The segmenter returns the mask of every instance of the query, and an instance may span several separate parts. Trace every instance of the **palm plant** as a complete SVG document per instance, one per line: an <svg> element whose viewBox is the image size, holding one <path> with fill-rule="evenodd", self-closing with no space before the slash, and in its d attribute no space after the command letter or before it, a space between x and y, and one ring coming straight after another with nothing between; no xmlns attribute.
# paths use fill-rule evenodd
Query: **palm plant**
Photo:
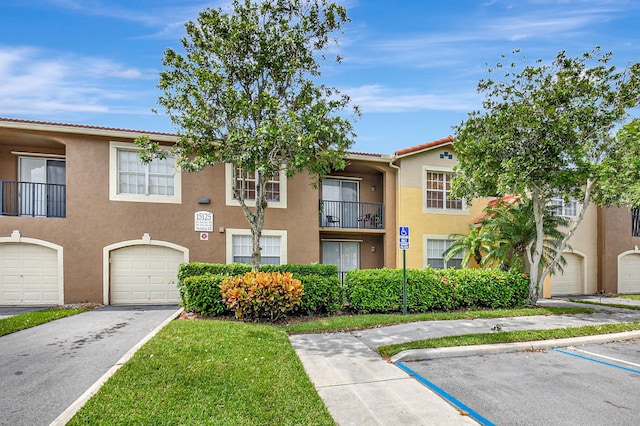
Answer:
<svg viewBox="0 0 640 426"><path fill-rule="evenodd" d="M536 230L532 207L532 201L528 199L521 199L511 204L499 202L493 206L488 206L485 210L487 217L482 224L486 237L488 249L482 263L484 265L497 265L501 268L507 270L513 268L525 270L526 250L530 250L536 238ZM566 217L556 215L553 206L547 206L544 216L544 228L545 238L542 259L542 266L549 264L557 252L557 248L564 235L561 229L567 226L569 221ZM566 262L562 257L559 264L560 271Z"/></svg>
<svg viewBox="0 0 640 426"><path fill-rule="evenodd" d="M446 263L458 254L463 253L461 264L463 267L468 266L472 257L478 265L482 265L483 257L490 249L488 242L488 236L482 227L473 224L469 224L469 234L453 234L450 236L453 240L450 247L444 253L444 259Z"/></svg>

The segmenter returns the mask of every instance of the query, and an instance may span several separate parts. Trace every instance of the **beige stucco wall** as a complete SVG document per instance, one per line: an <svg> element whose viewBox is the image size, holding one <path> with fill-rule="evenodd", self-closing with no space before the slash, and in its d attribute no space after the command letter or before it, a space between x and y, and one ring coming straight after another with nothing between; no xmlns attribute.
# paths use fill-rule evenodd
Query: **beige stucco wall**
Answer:
<svg viewBox="0 0 640 426"><path fill-rule="evenodd" d="M400 167L398 181L398 203L397 208L398 226L410 226L410 248L406 251L407 263L407 268L424 268L426 264L426 254L423 248L423 241L426 236L438 236L443 239L457 233L463 234L468 233L469 225L475 221L482 214L482 210L486 205L487 200L482 199L474 200L468 208L462 211L448 210L435 210L425 211L424 207L423 184L425 168L432 170L451 171L457 160L451 144L450 144L427 151L404 157L396 162ZM397 259L398 265L402 265L402 251L398 250ZM451 154L453 158L449 159L447 155L439 156L446 153Z"/></svg>
<svg viewBox="0 0 640 426"><path fill-rule="evenodd" d="M583 264L583 294L592 294L598 292L598 207L592 204L587 208L583 220L568 243L570 245L564 252L572 252L582 258ZM543 287L543 297L551 297L551 290L553 285L554 275L552 275L545 283ZM579 204L578 208L582 208Z"/></svg>

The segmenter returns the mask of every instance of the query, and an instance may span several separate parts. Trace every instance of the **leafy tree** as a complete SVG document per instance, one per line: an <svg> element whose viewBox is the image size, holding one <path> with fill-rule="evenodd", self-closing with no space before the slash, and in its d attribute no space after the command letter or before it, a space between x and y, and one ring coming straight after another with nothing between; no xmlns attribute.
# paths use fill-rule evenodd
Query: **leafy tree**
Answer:
<svg viewBox="0 0 640 426"><path fill-rule="evenodd" d="M640 63L633 64L620 71L610 64L611 53L603 53L597 48L573 59L562 50L549 65L538 60L535 65L512 63L508 67L498 63L488 74L503 72L501 77L480 80L477 91L485 94L482 111L471 112L466 120L456 127L456 150L459 161L457 178L454 184L457 195L470 199L479 196L518 194L531 200L537 236L526 251L530 280L528 305L535 305L544 278L555 270L563 250L584 216L585 210L591 202L603 205L611 203L638 204L637 180L631 178L638 170L628 168L638 163L637 123L625 128L625 133L614 136L614 129L628 119L630 111L638 105L640 94ZM557 248L557 253L546 266L542 265L545 207L553 196L576 197L582 206ZM616 181L616 170L627 178Z"/></svg>
<svg viewBox="0 0 640 426"><path fill-rule="evenodd" d="M485 210L487 217L482 223L487 249L483 258L482 265L498 265L501 269L508 270L513 269L524 270L528 258L526 250L532 248L532 242L536 240L537 232L532 207L532 200L521 198L514 203L499 202L492 206L488 206ZM553 260L558 252L557 248L565 235L562 231L570 224L568 218L556 215L553 206L546 205L544 215L544 242L541 263L546 266ZM560 268L566 263L562 256L558 261Z"/></svg>
<svg viewBox="0 0 640 426"><path fill-rule="evenodd" d="M453 240L449 248L444 253L444 258L445 262L449 261L455 256L463 252L463 257L460 264L464 267L469 265L471 259L473 258L478 265L482 264L484 253L491 249L490 248L487 242L487 235L481 227L473 224L469 224L469 234L452 234L451 236Z"/></svg>
<svg viewBox="0 0 640 426"><path fill-rule="evenodd" d="M350 121L339 114L350 104L349 98L335 89L316 83L320 75L320 61L325 59L324 53L333 41L333 34L349 21L344 7L322 0L233 0L233 12L227 13L222 9L206 9L200 13L197 22L186 23L187 36L181 40L184 54L168 48L165 52L163 62L166 69L160 73L159 88L165 93L158 99L176 127L179 139L169 152L158 149L159 145L145 136L136 142L144 149L140 157L146 162L154 157L175 156L179 167L186 171L196 171L220 163L230 163L256 178L255 200L246 200L244 188L233 183L233 191L250 225L252 237L252 267L258 270L260 262L260 241L267 204L267 182L284 170L288 178L304 170L316 178L332 170L344 168L344 158L355 137Z"/></svg>

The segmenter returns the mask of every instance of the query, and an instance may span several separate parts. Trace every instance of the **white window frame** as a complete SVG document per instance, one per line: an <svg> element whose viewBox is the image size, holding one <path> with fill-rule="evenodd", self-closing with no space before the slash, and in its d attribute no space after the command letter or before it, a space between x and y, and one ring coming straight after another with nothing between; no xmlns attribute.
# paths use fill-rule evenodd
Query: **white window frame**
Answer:
<svg viewBox="0 0 640 426"><path fill-rule="evenodd" d="M154 203L160 203L181 204L181 191L182 187L181 180L181 171L177 168L174 173L174 194L165 196L161 195L127 194L123 194L118 192L119 187L118 182L119 178L118 163L118 153L120 150L135 151L142 151L139 147L133 143L121 142L115 142L110 142L109 163L109 200L114 201L139 202ZM170 149L168 147L160 149Z"/></svg>
<svg viewBox="0 0 640 426"><path fill-rule="evenodd" d="M454 242L450 235L442 234L423 234L423 263L424 267L429 266L429 241L445 241ZM459 253L453 258L461 260L465 253ZM443 270L453 266L448 264L443 259L444 265ZM460 267L456 269L462 269L465 265L460 264ZM433 268L440 269L433 266Z"/></svg>
<svg viewBox="0 0 640 426"><path fill-rule="evenodd" d="M246 229L226 228L226 263L233 263L233 236L251 236L251 229ZM287 254L287 230L263 230L261 236L276 236L280 237L280 264L282 265L288 263Z"/></svg>
<svg viewBox="0 0 640 426"><path fill-rule="evenodd" d="M462 199L462 209L452 209L446 207L446 197L443 201L443 207L439 208L427 207L427 199L426 195L427 191L426 178L428 172L451 174L456 175L452 168L447 167L429 166L423 166L421 177L422 197L422 201L423 213L457 215L469 215L469 207L466 202Z"/></svg>
<svg viewBox="0 0 640 426"><path fill-rule="evenodd" d="M555 210L556 215L566 217L575 217L578 215L579 203L575 197L569 197L568 202L565 200L563 196L559 195L557 196L553 196L550 201L550 204Z"/></svg>
<svg viewBox="0 0 640 426"><path fill-rule="evenodd" d="M234 165L225 162L225 201L227 206L240 206L240 202L234 198L233 189L235 185L234 169ZM284 169L280 171L279 181L280 187L280 201L268 201L268 208L287 208L287 177ZM255 207L255 200L245 200L246 205L250 207Z"/></svg>

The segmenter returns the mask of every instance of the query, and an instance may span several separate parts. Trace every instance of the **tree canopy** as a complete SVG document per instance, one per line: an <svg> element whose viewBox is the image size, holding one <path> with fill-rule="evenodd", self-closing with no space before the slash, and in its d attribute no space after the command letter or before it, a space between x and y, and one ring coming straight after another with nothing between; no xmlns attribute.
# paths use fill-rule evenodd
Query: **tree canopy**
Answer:
<svg viewBox="0 0 640 426"><path fill-rule="evenodd" d="M535 304L543 279L555 269L562 254L591 201L600 204L638 204L638 167L640 142L636 122L627 125L615 135L615 131L627 120L640 99L640 63L632 64L621 70L610 64L612 55L596 49L571 59L562 50L549 65L539 60L532 66L516 59L508 65L498 64L489 70L490 75L503 74L481 80L478 85L478 91L485 94L482 111L473 111L456 129L455 146L459 161L454 187L457 194L468 199L480 196L500 196L517 193L531 201L537 233L527 252L530 277L529 304ZM581 209L570 224L554 258L544 268L541 262L545 238L544 225L545 207L554 196L573 197L581 203ZM626 179L619 179L621 173Z"/></svg>
<svg viewBox="0 0 640 426"><path fill-rule="evenodd" d="M320 61L324 60L328 47L336 40L332 37L349 20L344 7L322 0L234 0L230 12L220 9L204 9L196 21L186 23L187 36L181 40L184 52L166 49L163 61L165 68L160 74L159 88L164 92L159 101L176 127L179 139L169 152L160 150L158 145L148 138L139 138L138 143L143 149L142 159L148 160L155 156L174 155L181 170L196 171L218 163L229 163L235 165L234 169L253 176L256 182L255 199L247 203L244 188L234 185L232 190L250 224L253 240L252 263L256 269L260 262L259 240L264 224L264 210L267 206L266 183L283 170L288 177L305 170L315 177L344 167L344 158L355 137L350 120L340 113L350 105L350 98L334 88L317 83L320 77ZM360 114L355 106L354 115Z"/></svg>

